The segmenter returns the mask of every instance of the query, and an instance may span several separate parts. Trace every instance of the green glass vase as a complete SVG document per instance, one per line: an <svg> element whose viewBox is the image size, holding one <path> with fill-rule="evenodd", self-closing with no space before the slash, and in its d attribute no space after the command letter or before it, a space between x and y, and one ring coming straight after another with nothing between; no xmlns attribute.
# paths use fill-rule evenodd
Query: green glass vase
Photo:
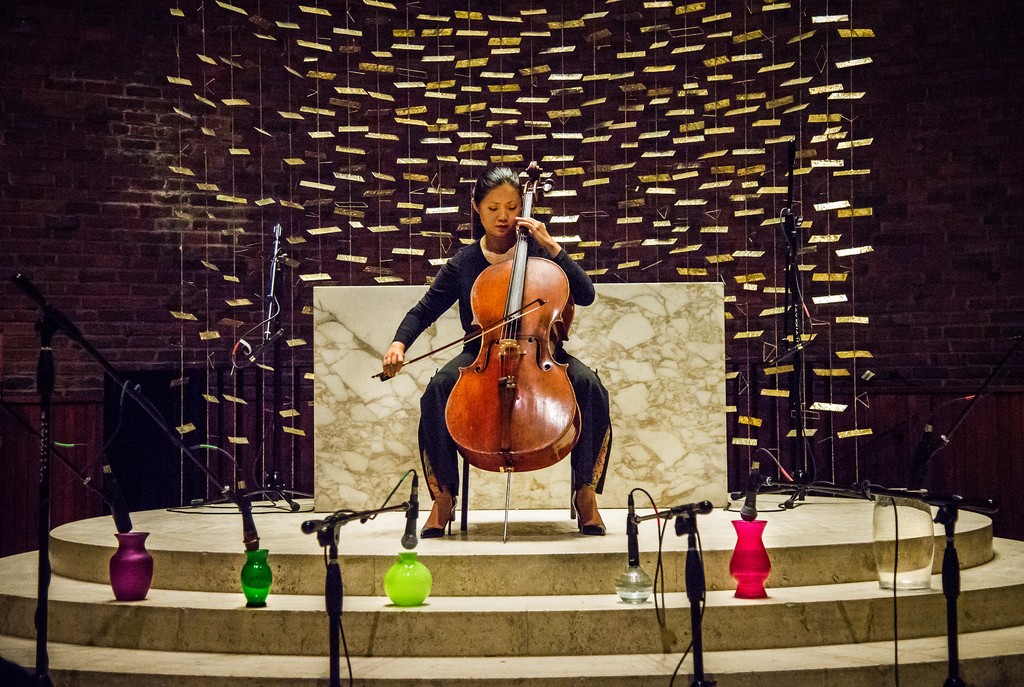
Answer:
<svg viewBox="0 0 1024 687"><path fill-rule="evenodd" d="M385 592L394 605L406 607L421 605L429 595L432 587L432 576L428 568L418 559L415 551L404 551L399 553L398 560L388 570L384 579L384 588Z"/></svg>
<svg viewBox="0 0 1024 687"><path fill-rule="evenodd" d="M272 570L267 561L268 549L246 550L246 561L241 570L241 580L242 590L247 602L247 607L264 607L272 584Z"/></svg>

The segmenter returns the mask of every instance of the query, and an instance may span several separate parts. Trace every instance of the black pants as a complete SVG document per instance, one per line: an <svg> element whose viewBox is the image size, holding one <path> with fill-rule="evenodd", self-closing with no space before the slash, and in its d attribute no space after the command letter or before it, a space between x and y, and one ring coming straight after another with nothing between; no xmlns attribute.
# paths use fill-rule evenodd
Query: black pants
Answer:
<svg viewBox="0 0 1024 687"><path fill-rule="evenodd" d="M555 356L557 361L568 365L567 374L575 393L581 416L580 436L571 454L572 486L574 491L582 485L592 485L598 493L602 491L612 440L608 394L595 371L560 349ZM432 497L441 486L457 495L459 486L459 470L456 446L447 428L445 410L449 396L459 377L459 369L472 363L476 357L476 352L464 350L440 369L429 382L420 403L421 413L418 436L422 466Z"/></svg>

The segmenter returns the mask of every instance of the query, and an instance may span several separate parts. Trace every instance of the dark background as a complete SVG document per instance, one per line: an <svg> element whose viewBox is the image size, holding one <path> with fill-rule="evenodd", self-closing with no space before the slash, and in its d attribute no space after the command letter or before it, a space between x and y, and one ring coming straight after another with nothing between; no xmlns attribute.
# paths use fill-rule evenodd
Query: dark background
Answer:
<svg viewBox="0 0 1024 687"><path fill-rule="evenodd" d="M140 382L173 425L195 422L188 444L215 443L231 451L250 484L277 470L287 486L312 491L311 350L311 284L301 276L324 270L335 284L367 284L396 273L407 283L423 283L433 270L424 259L396 259L389 253L407 234L343 233L337 246L318 239L289 244L282 291L286 340L305 339L306 345L278 342L262 368L229 375L230 343L260 318L269 226L284 216L216 203L167 168L185 161L230 192L260 197L254 181L271 166L270 193L285 198L297 177L262 158L236 161L198 143L204 139L172 109L198 110L190 90L169 86L166 76L204 43L224 40L223 23L247 20L213 14L201 36L193 17L173 19L164 3L13 1L0 19L0 358L3 554L32 548L38 442L10 413L39 426L33 382L38 343L32 328L36 308L8 280L23 271L125 375ZM830 271L852 271L847 312L871 319L865 327L822 327L807 367L837 367L836 350L867 350L872 358L855 360L851 379L812 379L810 399L847 403L851 408L838 417L814 417L816 476L843 484L862 479L897 486L930 416L937 434L949 432L968 402L956 399L978 391L1024 331L1021 93L1021 13L1017 2L923 5L889 0L858 4L854 24L873 28L870 68L858 69L850 86L868 95L848 108L857 138L872 137L861 162L872 174L849 184L857 207L872 207L873 215L855 226L874 252ZM1005 365L934 465L929 485L935 490L1000 499L996 534L1024 539L1024 505L1016 493L1024 480L1024 354L1016 353ZM58 376L54 437L79 446L59 449L82 475L97 475L101 450L115 421L100 367L59 334L55 342ZM759 328L757 299L728 306L729 382L730 437L751 437L789 461L788 408L755 394L776 381L765 376L763 346L731 339L737 331ZM126 420L110 455L115 462L135 451L123 470L139 507L212 494L198 487L178 452L164 445L147 421L135 414ZM650 270L625 272L610 245L621 238L608 228L610 240L580 258L597 280L679 280L676 268L708 263L666 253L633 253ZM60 463L55 467L54 520L58 522L101 513L101 503ZM296 238L310 227L346 221L322 211L322 197L300 195ZM217 109L202 120L235 146L261 138L233 128L246 118ZM739 488L753 454L749 447L730 445L730 487ZM801 188L805 207L840 194L807 177ZM200 455L227 481L236 477L231 462L201 449ZM464 212L438 228L462 238L469 217ZM370 256L370 269L334 260L338 252ZM769 183L784 184L783 155L773 154ZM836 431L870 426L871 436L835 441ZM648 21L628 8L613 8L630 27ZM777 246L768 254L770 282L779 283ZM825 3L796 3L805 17L826 11ZM708 277L724 279L735 294L735 273L712 268ZM764 420L759 432L735 421L740 414ZM254 305L227 309L222 300L248 296ZM175 320L169 311L198 313L199 323ZM252 57L241 45L207 52ZM300 143L294 154L316 161L312 144ZM545 3L568 16L580 14L571 4ZM239 281L230 283L201 264L205 260ZM142 496L162 470L160 494ZM459 193L439 201L467 207ZM590 55L580 57L579 72L592 69ZM452 186L472 170L451 171ZM297 418L282 420L281 409L299 410ZM287 61L283 47L267 66ZM224 394L247 400L245 405L224 400ZM399 317L387 317L385 338ZM772 240L752 231L746 240ZM210 330L221 338L200 340ZM228 444L241 435L249 444Z"/></svg>

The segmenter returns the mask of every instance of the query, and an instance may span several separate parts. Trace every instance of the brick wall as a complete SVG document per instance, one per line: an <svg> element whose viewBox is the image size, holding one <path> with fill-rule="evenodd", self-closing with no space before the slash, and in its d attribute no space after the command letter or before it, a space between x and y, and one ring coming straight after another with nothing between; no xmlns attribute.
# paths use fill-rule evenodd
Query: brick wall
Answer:
<svg viewBox="0 0 1024 687"><path fill-rule="evenodd" d="M0 263L3 275L4 392L13 396L33 389L37 341L32 329L36 307L9 282L14 272L26 273L50 301L76 322L92 345L117 364L141 367L175 363L179 356L172 346L178 334L164 313L174 305L178 275L178 240L168 228L168 200L180 191L154 173L172 161L177 144L157 76L170 48L165 32L153 36L163 17L156 6L144 2L127 10L115 3L16 2L5 11L0 62L4 76L0 84L0 155L4 182L0 190ZM60 336L55 339L59 394L97 393L102 387L100 368Z"/></svg>
<svg viewBox="0 0 1024 687"><path fill-rule="evenodd" d="M34 360L33 307L6 279L16 271L27 273L53 303L72 316L95 347L128 368L202 364L205 351L188 345L169 311L186 310L208 296L189 285L197 260L234 261L242 296L259 290L262 267L256 250L249 261L233 244L259 238L231 236L229 219L206 226L205 254L180 254L178 233L190 226L172 215L175 208L189 207L194 194L166 171L178 159L180 126L165 76L175 61L175 41L188 50L190 36L175 34L164 7L154 4L31 2L18 2L4 21L0 91L0 153L6 182L0 190L0 236L2 240L4 389L7 394L31 391ZM1024 324L1024 294L1019 287L1024 246L1021 240L1021 91L1011 85L1023 74L1010 1L981 11L954 4L921 11L894 1L862 10L861 22L876 29L872 69L866 70L860 130L875 137L868 156L874 174L860 203L872 205L878 221L860 227L875 253L857 263L856 310L872 319L871 327L858 328L856 346L874 353L875 384L973 387L981 382ZM97 390L100 377L94 365L58 339L62 394ZM1012 362L1009 381L1020 385L1023 365L1019 357ZM308 334L306 318L297 317L298 335ZM307 289L295 296L297 307L309 302ZM308 348L294 353L306 365L311 357Z"/></svg>
<svg viewBox="0 0 1024 687"><path fill-rule="evenodd" d="M1019 287L1024 259L1021 156L1024 143L1020 122L1022 91L1011 86L1024 76L1024 62L1019 47L1021 7L1007 1L979 7L944 4L925 8L909 3L885 2L879 27L884 47L877 52L872 81L866 85L874 99L865 127L874 133L874 201L880 220L877 233L870 239L876 250L861 272L857 299L873 322L864 344L874 351L881 380L895 386L926 388L945 386L975 390L1011 347L1013 336L1024 332L1024 291ZM1024 360L1018 353L1001 383L1021 386Z"/></svg>

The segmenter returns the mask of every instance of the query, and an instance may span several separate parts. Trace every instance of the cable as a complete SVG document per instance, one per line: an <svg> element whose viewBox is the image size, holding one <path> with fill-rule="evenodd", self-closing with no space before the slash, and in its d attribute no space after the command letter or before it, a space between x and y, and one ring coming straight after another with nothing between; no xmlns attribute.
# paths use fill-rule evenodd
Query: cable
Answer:
<svg viewBox="0 0 1024 687"><path fill-rule="evenodd" d="M893 625L894 647L894 681L895 687L900 687L899 659L898 612L897 578L899 559L899 523L898 508L895 499L893 499L893 507L895 531L893 563Z"/></svg>
<svg viewBox="0 0 1024 687"><path fill-rule="evenodd" d="M382 503L377 512L373 513L373 514L360 519L360 523L364 523L375 518L380 514L380 510L384 509L407 477L411 474L416 474L415 469L408 469L402 476L398 482Z"/></svg>
<svg viewBox="0 0 1024 687"><path fill-rule="evenodd" d="M776 465L780 472L787 481L793 482L795 481L784 468L776 457L771 451L764 447L758 447L757 451L766 453L771 460Z"/></svg>
<svg viewBox="0 0 1024 687"><path fill-rule="evenodd" d="M653 597L656 616L659 626L664 630L666 626L664 607L665 586L663 568L663 540L666 527L664 522L660 518L655 521L658 528L658 547L653 584ZM651 494L646 490L640 487L635 487L629 493L630 497L638 491L647 497L654 511L658 512L657 506ZM658 602L658 590L659 580L661 584L662 602L660 608Z"/></svg>
<svg viewBox="0 0 1024 687"><path fill-rule="evenodd" d="M126 381L122 386L119 400L117 422L110 436L101 448L100 455L105 457L107 450L119 432L123 423L123 416L124 402L129 382Z"/></svg>
<svg viewBox="0 0 1024 687"><path fill-rule="evenodd" d="M263 329L265 325L275 320L279 315L281 311L281 307L276 295L272 300L272 307L276 305L276 311L272 312L270 315L248 329L239 338L232 348L231 353L232 375L236 369L242 369L252 364L245 356L251 355L253 349L246 339L250 335L259 330ZM263 344L265 340L261 332L258 343ZM240 363L238 354L241 347L242 351L242 358Z"/></svg>
<svg viewBox="0 0 1024 687"><path fill-rule="evenodd" d="M663 562L663 542L667 526L667 521L659 518L656 521L658 529L658 547L653 587L653 597L656 617L663 637L669 632L666 621L665 584L665 576ZM676 666L669 683L671 687L680 668L693 647L693 637L690 641ZM643 488L638 487L630 490L630 495L639 492L645 495L651 503L653 510L658 513L658 508L651 494ZM702 624L706 597L706 589L701 599L700 621ZM703 560L703 553L701 537L697 531L698 550L701 560ZM659 592L661 596L661 602L659 606L658 598Z"/></svg>

